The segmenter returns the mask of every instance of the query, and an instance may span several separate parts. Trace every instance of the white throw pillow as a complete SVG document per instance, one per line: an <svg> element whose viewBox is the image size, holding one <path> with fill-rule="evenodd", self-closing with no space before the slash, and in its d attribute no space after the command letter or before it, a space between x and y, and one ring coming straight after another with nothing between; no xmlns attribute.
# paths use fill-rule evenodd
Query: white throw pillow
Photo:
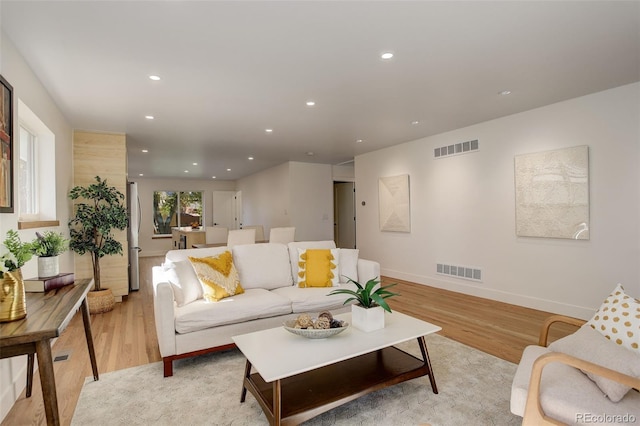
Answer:
<svg viewBox="0 0 640 426"><path fill-rule="evenodd" d="M588 325L584 325L577 332L551 343L548 347L551 351L564 353L607 368L635 377L640 378L640 355L636 355L634 352L614 343ZM602 391L612 402L619 402L631 388L618 382L588 372L584 372Z"/></svg>
<svg viewBox="0 0 640 426"><path fill-rule="evenodd" d="M277 243L262 243L258 244L239 245L232 248L233 256L233 261L238 271L241 283L244 289L261 288L269 290L285 286L291 286L293 282L289 260L289 254L285 245Z"/></svg>
<svg viewBox="0 0 640 426"><path fill-rule="evenodd" d="M349 278L355 281L358 281L358 273L357 266L359 255L359 249L348 249L340 248L340 273L339 282L347 282Z"/></svg>
<svg viewBox="0 0 640 426"><path fill-rule="evenodd" d="M183 306L192 302L202 297L202 288L199 280L191 264L188 260L172 261L166 260L162 266L173 289L174 294L174 298L178 306Z"/></svg>

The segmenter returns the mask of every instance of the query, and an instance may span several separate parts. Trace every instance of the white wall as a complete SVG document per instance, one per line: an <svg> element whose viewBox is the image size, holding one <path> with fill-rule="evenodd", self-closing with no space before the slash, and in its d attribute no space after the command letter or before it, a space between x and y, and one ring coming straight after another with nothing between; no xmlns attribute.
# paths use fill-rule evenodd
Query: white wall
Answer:
<svg viewBox="0 0 640 426"><path fill-rule="evenodd" d="M640 297L640 125L640 84L636 83L422 139L356 157L358 245L362 257L380 261L383 275L549 311L588 318L619 281L632 296ZM514 155L588 144L590 159L590 241L515 237ZM378 220L378 178L406 174L410 174L411 233L380 232ZM479 267L483 270L483 282L479 283L435 274L438 263ZM434 160L433 148L478 138L481 147L478 152Z"/></svg>
<svg viewBox="0 0 640 426"><path fill-rule="evenodd" d="M67 195L72 186L72 131L71 127L48 93L26 63L7 36L2 31L0 45L0 73L14 88L14 112L17 111L18 98L22 100L55 135L55 149L56 173L56 218L62 226L37 230L41 231L49 229L64 233L68 237L67 223L70 217L71 205ZM25 386L26 356L22 356L0 360L0 418L4 418ZM17 228L18 214L0 214L0 241L4 241L8 230ZM65 271L73 271L73 256L68 252L60 256L60 270ZM34 258L22 268L24 276L37 276L37 262ZM19 144L17 138L18 119L14 113L14 157L18 157ZM18 231L22 241L34 240L36 229ZM14 189L17 182L17 168L14 164ZM14 197L14 204L18 201Z"/></svg>
<svg viewBox="0 0 640 426"><path fill-rule="evenodd" d="M243 210L243 221L244 225L263 224L265 236L269 236L269 231L272 227L285 226L296 226L296 240L324 240L333 239L333 186L331 165L294 162L289 162L238 180L237 189L242 192Z"/></svg>
<svg viewBox="0 0 640 426"><path fill-rule="evenodd" d="M154 191L204 191L204 211L205 217L204 226L213 226L213 191L235 190L236 182L232 181L203 180L193 179L155 179L139 177L134 179L130 177L129 181L138 183L138 193L140 201L141 213L141 221L139 237L139 245L142 250L139 256L153 256L164 255L167 251L172 249L172 242L171 238L153 238L153 195Z"/></svg>

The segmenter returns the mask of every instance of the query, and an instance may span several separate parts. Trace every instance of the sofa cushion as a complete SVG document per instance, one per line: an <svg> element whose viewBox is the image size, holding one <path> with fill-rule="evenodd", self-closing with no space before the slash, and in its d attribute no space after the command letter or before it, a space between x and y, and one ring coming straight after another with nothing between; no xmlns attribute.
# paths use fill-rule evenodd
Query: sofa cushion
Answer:
<svg viewBox="0 0 640 426"><path fill-rule="evenodd" d="M246 289L243 294L232 296L214 303L201 299L181 307L176 308L175 325L176 332L183 334L218 326L291 313L291 302L286 298L265 289Z"/></svg>
<svg viewBox="0 0 640 426"><path fill-rule="evenodd" d="M272 243L256 244L233 246L233 254L234 262L238 270L240 281L244 289L253 288L257 288L272 289L284 286L291 286L293 282L288 251L284 244Z"/></svg>
<svg viewBox="0 0 640 426"><path fill-rule="evenodd" d="M629 393L619 403L614 403L604 396L599 388L585 375L577 369L565 364L555 362L546 365L542 372L540 401L545 414L566 424L586 423L585 418L580 416L595 416L605 413L609 416L640 415L640 393L634 391ZM532 345L525 348L512 383L511 404L511 412L519 416L523 416L525 407L531 371L534 362L540 355L550 352L548 348Z"/></svg>
<svg viewBox="0 0 640 426"><path fill-rule="evenodd" d="M287 244L288 248L290 260L291 276L293 277L297 277L298 271L298 249L307 249L311 248L324 249L335 249L336 247L335 242L331 240L324 241L309 241L291 242Z"/></svg>
<svg viewBox="0 0 640 426"><path fill-rule="evenodd" d="M272 290L272 292L290 300L293 313L299 313L320 312L324 310L338 309L344 306L344 301L350 296L342 294L328 296L329 293L337 288L335 287L302 288L296 286L284 287ZM348 284L339 284L338 288L345 288L354 290L358 287L350 283Z"/></svg>
<svg viewBox="0 0 640 426"><path fill-rule="evenodd" d="M359 249L348 249L340 248L339 251L340 262L339 267L340 271L339 282L348 282L348 278L358 282L358 272L357 265L358 267Z"/></svg>
<svg viewBox="0 0 640 426"><path fill-rule="evenodd" d="M304 249L298 248L298 273L296 277L297 285L302 288L317 287L331 287L339 284L339 249Z"/></svg>
<svg viewBox="0 0 640 426"><path fill-rule="evenodd" d="M172 287L175 301L179 307L192 302L202 297L202 287L194 270L189 260L176 260L178 261L165 260L162 266L166 277Z"/></svg>
<svg viewBox="0 0 640 426"><path fill-rule="evenodd" d="M577 332L549 344L550 350L567 354L640 379L640 356L629 350L614 343L587 325L583 325ZM631 388L618 382L586 372L588 377L593 380L606 396L614 402L620 401Z"/></svg>
<svg viewBox="0 0 640 426"><path fill-rule="evenodd" d="M592 329L596 330L615 343L635 352L640 355L640 301L626 294L622 286L619 283L609 296L604 301L594 316L587 323Z"/></svg>
<svg viewBox="0 0 640 426"><path fill-rule="evenodd" d="M238 294L242 294L244 291L240 283L237 271L233 263L233 258L230 251L226 251L216 256L200 257L188 257L195 271L202 286L203 292L203 297L208 301L219 301L224 298Z"/></svg>

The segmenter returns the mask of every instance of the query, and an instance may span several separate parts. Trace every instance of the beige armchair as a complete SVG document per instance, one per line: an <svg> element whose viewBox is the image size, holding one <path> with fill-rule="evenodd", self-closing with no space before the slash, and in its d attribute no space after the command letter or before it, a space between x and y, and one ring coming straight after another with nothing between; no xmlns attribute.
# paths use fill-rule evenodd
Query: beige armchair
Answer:
<svg viewBox="0 0 640 426"><path fill-rule="evenodd" d="M552 324L559 322L566 323L581 327L586 321L554 314L544 323L539 338L539 345L533 345L526 348L513 381L511 397L511 412L524 418L522 425L555 425L588 423L597 416L607 415L614 419L621 419L625 416L640 419L640 383L640 379L582 359L565 353L553 352L547 348L549 330ZM612 402L585 373L591 373L614 381L632 388L619 402Z"/></svg>

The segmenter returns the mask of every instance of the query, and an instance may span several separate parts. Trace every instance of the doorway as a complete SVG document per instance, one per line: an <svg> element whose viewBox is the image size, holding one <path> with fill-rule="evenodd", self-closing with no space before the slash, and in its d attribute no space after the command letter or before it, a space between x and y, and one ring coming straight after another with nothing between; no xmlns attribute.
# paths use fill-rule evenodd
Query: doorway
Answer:
<svg viewBox="0 0 640 426"><path fill-rule="evenodd" d="M334 240L338 248L343 248L356 249L356 226L355 203L355 182L334 182Z"/></svg>

